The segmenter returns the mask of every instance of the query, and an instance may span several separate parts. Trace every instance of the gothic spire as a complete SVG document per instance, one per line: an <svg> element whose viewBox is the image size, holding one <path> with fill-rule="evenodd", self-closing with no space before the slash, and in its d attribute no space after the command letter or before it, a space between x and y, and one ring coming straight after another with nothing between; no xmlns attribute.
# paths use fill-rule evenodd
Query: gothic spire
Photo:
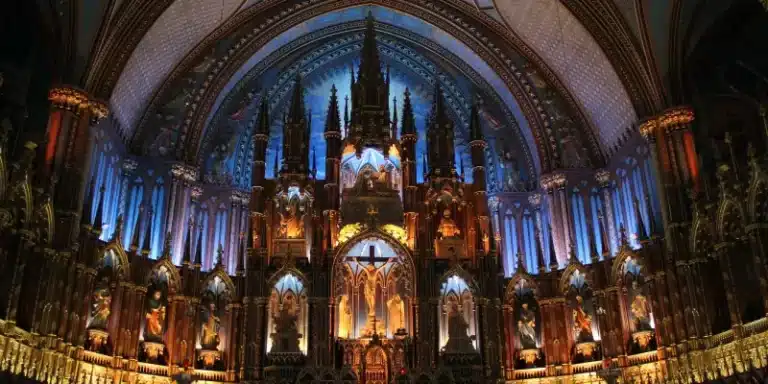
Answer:
<svg viewBox="0 0 768 384"><path fill-rule="evenodd" d="M217 249L217 253L216 262L214 268L223 268L223 258L224 254L223 245L219 244Z"/></svg>
<svg viewBox="0 0 768 384"><path fill-rule="evenodd" d="M151 240L152 222L153 210L150 208L147 214L146 219L145 232L143 242L142 250L141 252L143 256L147 257L151 250Z"/></svg>
<svg viewBox="0 0 768 384"><path fill-rule="evenodd" d="M545 273L547 268L545 259L545 255L543 249L543 240L541 232L538 227L535 230L535 237L537 256L537 261L539 273Z"/></svg>
<svg viewBox="0 0 768 384"><path fill-rule="evenodd" d="M393 107L394 109L393 114L393 118L391 124L392 128L392 132L391 135L393 140L396 140L398 135L398 119L397 104L397 100L396 96L394 97L393 98Z"/></svg>
<svg viewBox="0 0 768 384"><path fill-rule="evenodd" d="M187 234L184 244L183 256L182 263L187 265L191 263L192 253L191 245L193 230L192 232L193 226L193 221L191 217L190 217L188 225Z"/></svg>
<svg viewBox="0 0 768 384"><path fill-rule="evenodd" d="M553 237L553 231L551 225L549 227L549 253L550 259L549 266L551 271L555 271L559 268L559 264L557 258Z"/></svg>
<svg viewBox="0 0 768 384"><path fill-rule="evenodd" d="M245 257L246 253L245 246L245 234L241 232L240 235L240 242L236 259L236 272L239 274L243 274L245 267Z"/></svg>
<svg viewBox="0 0 768 384"><path fill-rule="evenodd" d="M435 86L431 116L432 121L431 122L432 128L441 128L443 124L442 124L447 118L445 110L442 87L441 87L439 82L436 78Z"/></svg>
<svg viewBox="0 0 768 384"><path fill-rule="evenodd" d="M139 207L139 211L137 215L133 230L132 237L130 244L130 250L134 252L138 251L140 239L141 223L144 210L144 206L143 204Z"/></svg>
<svg viewBox="0 0 768 384"><path fill-rule="evenodd" d="M595 236L594 232L594 228L592 224L592 220L588 219L586 224L588 241L589 243L590 255L590 259L593 263L598 261L600 256L597 250L597 245Z"/></svg>
<svg viewBox="0 0 768 384"><path fill-rule="evenodd" d="M201 260L202 258L202 254L203 248L202 244L203 226L199 224L199 228L197 240L195 254L195 258L194 265L199 268L202 264Z"/></svg>
<svg viewBox="0 0 768 384"><path fill-rule="evenodd" d="M470 138L470 142L475 141L480 141L484 140L482 133L481 126L477 104L473 104L471 111L470 121L469 128Z"/></svg>
<svg viewBox="0 0 768 384"><path fill-rule="evenodd" d="M366 20L366 26L364 36L360 65L358 69L358 81L362 82L367 81L372 85L376 83L373 82L377 80L382 80L381 67L378 50L377 51L373 13L369 11Z"/></svg>
<svg viewBox="0 0 768 384"><path fill-rule="evenodd" d="M95 232L101 234L104 224L103 219L103 213L104 197L106 189L105 185L103 183L99 191L99 196L97 199L97 208L93 227Z"/></svg>
<svg viewBox="0 0 768 384"><path fill-rule="evenodd" d="M416 128L414 115L413 108L411 102L409 89L407 87L404 94L403 108L402 113L403 113L401 127L403 135L416 134Z"/></svg>
<svg viewBox="0 0 768 384"><path fill-rule="evenodd" d="M266 93L265 93L261 101L259 115L259 121L258 126L256 132L258 134L265 134L265 135L269 134L270 129L269 112L269 102L268 104Z"/></svg>
<svg viewBox="0 0 768 384"><path fill-rule="evenodd" d="M649 225L649 236L653 236L657 235L657 232L656 223L653 211L653 206L651 205L650 196L646 194L645 199L646 205L648 209Z"/></svg>
<svg viewBox="0 0 768 384"><path fill-rule="evenodd" d="M116 223L115 230L112 236L111 241L113 241L121 239L122 237L124 225L124 219L122 214L119 214L116 220Z"/></svg>
<svg viewBox="0 0 768 384"><path fill-rule="evenodd" d="M610 246L608 238L607 231L604 225L603 219L604 217L601 211L598 209L597 213L598 217L598 226L600 227L601 243L602 248L603 258L606 259L610 256Z"/></svg>
<svg viewBox="0 0 768 384"><path fill-rule="evenodd" d="M304 92L304 88L303 90L301 75L297 73L293 92L290 106L287 119L291 123L298 123L305 118L306 108L305 110Z"/></svg>
<svg viewBox="0 0 768 384"><path fill-rule="evenodd" d="M168 232L167 232L165 237L164 242L163 250L161 256L162 259L170 259L171 257L171 248L172 236L170 231Z"/></svg>
<svg viewBox="0 0 768 384"><path fill-rule="evenodd" d="M93 201L93 197L95 185L95 181L91 178L88 188L82 215L81 220L81 225L87 227L91 227L91 221L92 213L91 202Z"/></svg>
<svg viewBox="0 0 768 384"><path fill-rule="evenodd" d="M341 123L339 115L339 107L338 103L337 90L335 86L336 85L332 85L330 99L327 112L325 128L325 132L341 132ZM347 119L347 107L345 102L345 123Z"/></svg>
<svg viewBox="0 0 768 384"><path fill-rule="evenodd" d="M344 108L344 132L345 138L347 135L347 129L349 125L349 105L348 107L349 100L349 96L345 96L344 101L345 99Z"/></svg>
<svg viewBox="0 0 768 384"><path fill-rule="evenodd" d="M648 241L649 237L644 224L642 214L640 207L639 201L636 197L633 202L634 206L635 215L637 219L638 227L638 232L637 236L639 241Z"/></svg>

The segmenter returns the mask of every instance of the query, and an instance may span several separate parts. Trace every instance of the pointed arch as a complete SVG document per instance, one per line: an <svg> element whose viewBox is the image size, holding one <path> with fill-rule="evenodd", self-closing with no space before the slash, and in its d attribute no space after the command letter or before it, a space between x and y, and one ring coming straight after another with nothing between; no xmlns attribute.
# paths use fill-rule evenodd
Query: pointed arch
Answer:
<svg viewBox="0 0 768 384"><path fill-rule="evenodd" d="M513 304L514 300L515 292L515 288L519 283L523 281L528 284L534 293L534 297L538 298L540 293L538 285L535 279L526 273L522 272L523 273L515 273L509 281L505 289L505 295L504 297L505 303Z"/></svg>
<svg viewBox="0 0 768 384"><path fill-rule="evenodd" d="M464 281L465 285L466 284L473 296L479 295L479 287L473 275L466 270L464 268L457 264L448 269L446 272L444 272L439 281L439 289L441 293L446 283L453 277L457 277Z"/></svg>
<svg viewBox="0 0 768 384"><path fill-rule="evenodd" d="M175 265L174 266L170 260L171 259L163 258L157 261L145 278L144 286L148 286L152 283L151 278L157 271L161 271L164 267L168 278L169 295L180 293L182 288L181 283L181 278Z"/></svg>
<svg viewBox="0 0 768 384"><path fill-rule="evenodd" d="M221 268L216 268L210 272L203 282L202 286L204 289L209 286L212 281L217 277L219 277L226 287L226 288L232 295L236 294L236 288L234 283L229 275Z"/></svg>
<svg viewBox="0 0 768 384"><path fill-rule="evenodd" d="M340 272L344 269L337 267L344 263L345 259L355 245L370 238L375 238L381 240L393 250L398 257L405 268L403 270L404 276L408 281L408 290L414 295L417 291L417 282L415 278L415 266L413 258L407 247L391 234L380 228L364 229L358 232L353 235L337 248L333 263L333 271L331 275L331 283L332 293L337 292L339 287L344 283L344 275Z"/></svg>
<svg viewBox="0 0 768 384"><path fill-rule="evenodd" d="M636 262L640 269L640 273L645 274L647 271L643 261L635 251L627 247L623 247L614 259L611 272L611 281L613 281L615 285L620 285L622 279L626 272L626 262L630 259Z"/></svg>
<svg viewBox="0 0 768 384"><path fill-rule="evenodd" d="M589 286L593 286L592 279L586 268L582 265L577 263L570 263L565 268L561 277L559 286L561 293L567 293L571 285L571 279L573 275L577 272L584 276L586 284Z"/></svg>
<svg viewBox="0 0 768 384"><path fill-rule="evenodd" d="M130 276L130 263L126 253L119 241L112 241L105 246L100 252L98 256L94 261L93 267L97 269L105 265L105 259L109 255L113 255L116 257L117 265L112 265L115 274L121 279Z"/></svg>

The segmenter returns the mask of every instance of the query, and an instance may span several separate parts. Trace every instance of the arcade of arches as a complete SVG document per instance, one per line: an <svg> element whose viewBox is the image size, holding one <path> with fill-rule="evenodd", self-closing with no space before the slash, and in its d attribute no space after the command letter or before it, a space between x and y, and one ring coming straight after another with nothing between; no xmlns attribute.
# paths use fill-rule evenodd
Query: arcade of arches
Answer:
<svg viewBox="0 0 768 384"><path fill-rule="evenodd" d="M343 383L655 382L763 381L768 375L768 100L768 6L757 0L620 1L616 0L114 0L53 2L11 1L0 6L0 301L0 381L59 383L169 383L190 377L205 383Z"/></svg>

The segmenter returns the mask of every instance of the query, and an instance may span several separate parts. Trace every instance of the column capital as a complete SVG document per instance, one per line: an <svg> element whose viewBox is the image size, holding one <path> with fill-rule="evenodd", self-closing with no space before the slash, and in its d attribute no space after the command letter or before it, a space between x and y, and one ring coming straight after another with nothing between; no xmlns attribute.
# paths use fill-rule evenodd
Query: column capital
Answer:
<svg viewBox="0 0 768 384"><path fill-rule="evenodd" d="M528 201L531 206L536 210L540 208L542 200L542 197L540 193L533 193L528 197Z"/></svg>
<svg viewBox="0 0 768 384"><path fill-rule="evenodd" d="M90 113L91 124L94 124L108 115L109 110L106 102L90 97L85 91L73 86L63 85L49 89L48 99L52 102L54 107L66 110L71 111L77 114L86 111Z"/></svg>
<svg viewBox="0 0 768 384"><path fill-rule="evenodd" d="M195 182L198 178L198 171L197 167L182 163L174 163L171 167L171 173L174 178L190 183Z"/></svg>
<svg viewBox="0 0 768 384"><path fill-rule="evenodd" d="M558 189L564 188L566 181L566 177L564 173L556 172L542 175L540 179L541 184L544 189L548 192Z"/></svg>
<svg viewBox="0 0 768 384"><path fill-rule="evenodd" d="M122 166L122 170L127 174L133 174L138 167L138 162L133 159L127 158L123 160Z"/></svg>
<svg viewBox="0 0 768 384"><path fill-rule="evenodd" d="M691 106L683 105L670 108L654 116L647 118L640 124L639 129L642 136L647 139L652 139L655 132L660 129L666 132L670 132L682 129L686 129L689 124L695 119L695 115Z"/></svg>
<svg viewBox="0 0 768 384"><path fill-rule="evenodd" d="M600 169L595 172L595 179L600 187L603 188L608 187L610 183L610 176L611 176L610 172L604 169Z"/></svg>

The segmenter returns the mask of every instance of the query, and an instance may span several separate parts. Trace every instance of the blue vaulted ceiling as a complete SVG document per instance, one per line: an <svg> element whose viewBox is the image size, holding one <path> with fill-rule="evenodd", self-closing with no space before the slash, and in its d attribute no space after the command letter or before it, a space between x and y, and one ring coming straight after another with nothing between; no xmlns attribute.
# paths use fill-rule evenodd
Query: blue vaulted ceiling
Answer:
<svg viewBox="0 0 768 384"><path fill-rule="evenodd" d="M205 132L200 158L204 175L214 176L227 173L226 180L244 188L250 184L250 138L259 104L264 94L269 99L272 124L268 156L267 175L271 178L276 152L282 139L281 115L286 106L297 72L302 74L307 106L312 115L312 147L316 152L318 177L323 179L325 143L322 136L331 86L335 84L339 92L341 112L343 116L344 97L349 93L350 67L358 62L362 39L362 21L354 21L330 27L302 36L262 59L223 97ZM412 31L415 26L406 26L409 30L387 24L377 23L377 41L383 64L390 65L392 76L391 97L397 97L399 117L405 87L410 88L420 140L417 146L420 152L424 150L425 124L431 105L435 78L439 79L456 126L457 165L463 163L465 176L471 175L467 143L467 125L471 104L476 101L480 104L485 132L489 142L488 161L493 165L499 161L502 152L512 152L521 166L524 179L536 173L536 161L529 147L529 139L522 136L515 103L510 104L505 96L497 93L498 87L494 87L476 69L482 66L465 63L460 49L452 51L435 44ZM500 167L489 167L488 186L491 191L497 188L501 178ZM422 158L418 158L419 178L422 171Z"/></svg>

